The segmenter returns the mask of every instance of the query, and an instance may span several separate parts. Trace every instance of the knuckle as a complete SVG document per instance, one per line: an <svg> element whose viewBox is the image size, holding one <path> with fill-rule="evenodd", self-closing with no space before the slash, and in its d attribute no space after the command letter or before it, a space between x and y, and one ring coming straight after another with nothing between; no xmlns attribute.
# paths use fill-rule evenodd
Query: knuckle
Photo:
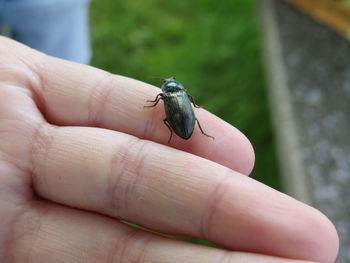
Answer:
<svg viewBox="0 0 350 263"><path fill-rule="evenodd" d="M33 185L36 190L41 189L39 188L46 184L42 181L45 177L46 166L50 157L50 153L54 139L55 140L56 135L55 128L45 122L37 127L37 129L33 137L32 145L30 151L30 169L33 175L32 181L33 179Z"/></svg>
<svg viewBox="0 0 350 263"><path fill-rule="evenodd" d="M134 195L135 191L140 179L144 174L145 164L147 156L146 148L147 142L139 139L133 138L120 149L118 149L111 161L111 166L109 178L107 182L107 191L108 199L111 200L111 208L114 210L113 213L120 218L124 218L128 213L128 207Z"/></svg>
<svg viewBox="0 0 350 263"><path fill-rule="evenodd" d="M218 182L209 196L208 201L208 206L207 206L205 211L202 216L200 226L199 224L200 229L199 230L200 236L204 239L209 240L212 235L212 231L215 227L215 218L217 217L218 213L221 210L217 209L222 205L220 204L229 191L228 185L228 181L232 175L231 174L227 174L223 179Z"/></svg>
<svg viewBox="0 0 350 263"><path fill-rule="evenodd" d="M103 75L102 79L98 81L94 84L89 96L87 110L88 108L88 119L89 123L91 123L95 126L100 126L102 116L103 116L107 106L109 102L109 98L114 88L118 84L113 74L107 73Z"/></svg>

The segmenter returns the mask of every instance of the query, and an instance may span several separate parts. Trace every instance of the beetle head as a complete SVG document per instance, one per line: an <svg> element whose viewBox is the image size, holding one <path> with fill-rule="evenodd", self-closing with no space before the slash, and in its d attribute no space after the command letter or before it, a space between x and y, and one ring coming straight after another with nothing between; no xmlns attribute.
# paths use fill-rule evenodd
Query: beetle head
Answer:
<svg viewBox="0 0 350 263"><path fill-rule="evenodd" d="M184 88L181 83L177 82L175 77L171 77L169 78L165 78L163 79L163 83L161 88L163 92L173 92L177 91L184 90Z"/></svg>

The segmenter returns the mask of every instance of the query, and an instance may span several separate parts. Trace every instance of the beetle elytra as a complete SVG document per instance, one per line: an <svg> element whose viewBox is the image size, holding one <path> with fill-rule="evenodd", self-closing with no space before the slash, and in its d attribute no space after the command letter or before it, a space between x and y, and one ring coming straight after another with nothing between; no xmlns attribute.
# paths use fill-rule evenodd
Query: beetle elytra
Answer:
<svg viewBox="0 0 350 263"><path fill-rule="evenodd" d="M195 122L197 122L199 128L202 134L213 139L215 139L214 137L205 133L202 128L198 120L195 115L192 107L191 102L193 103L194 107L199 108L199 106L195 104L193 97L189 94L182 84L177 81L174 77L163 79L163 83L161 87L163 93L159 93L153 101L149 100L146 102L151 102L155 104L148 106L143 107L155 107L161 99L163 100L166 117L163 121L170 131L170 135L168 143L170 143L173 133L174 132L180 137L186 140L190 138L194 130Z"/></svg>

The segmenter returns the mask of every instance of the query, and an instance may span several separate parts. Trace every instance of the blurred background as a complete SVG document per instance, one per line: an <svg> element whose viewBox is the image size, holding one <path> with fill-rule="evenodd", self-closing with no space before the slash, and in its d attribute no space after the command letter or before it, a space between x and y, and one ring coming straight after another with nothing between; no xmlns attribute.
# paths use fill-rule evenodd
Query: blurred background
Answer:
<svg viewBox="0 0 350 263"><path fill-rule="evenodd" d="M205 0L183 1L139 0L125 1L100 0L91 2L90 15L91 39L93 48L92 65L106 70L160 86L159 80L152 80L149 76L176 77L187 89L201 106L238 128L251 140L256 152L256 165L252 175L256 179L261 181L277 189L281 188L274 147L274 143L268 106L262 60L261 42L257 18L256 2L252 0L218 1Z"/></svg>

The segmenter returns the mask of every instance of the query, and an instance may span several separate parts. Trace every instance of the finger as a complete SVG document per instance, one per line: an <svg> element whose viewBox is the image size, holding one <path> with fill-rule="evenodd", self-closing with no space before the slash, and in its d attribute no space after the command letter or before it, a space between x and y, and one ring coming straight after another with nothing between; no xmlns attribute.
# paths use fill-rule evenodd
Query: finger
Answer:
<svg viewBox="0 0 350 263"><path fill-rule="evenodd" d="M56 128L47 127L38 132L39 137L34 140L33 151L33 186L38 194L50 200L67 205L98 212L136 223L157 231L170 234L194 236L220 244L230 249L256 252L284 257L314 260L331 260L335 256L337 249L337 236L333 226L325 217L315 210L258 182L234 172L227 168L205 159L148 141L143 141L126 134L95 128L64 127Z"/></svg>
<svg viewBox="0 0 350 263"><path fill-rule="evenodd" d="M31 88L37 99L38 105L48 121L57 125L68 125L93 126L120 131L142 138L166 144L170 135L169 131L163 122L165 115L162 103L153 108L144 108L147 100L154 99L161 90L151 85L124 77L111 74L91 67L49 57L25 47L15 42L0 38L3 53L7 56L14 53L18 62L13 69L21 84ZM170 146L192 153L219 163L244 174L250 174L254 164L254 153L251 145L247 138L237 129L202 109L195 109L196 114L205 132L215 137L215 141L201 134L197 126L189 142L174 136ZM25 70L26 74L22 74Z"/></svg>
<svg viewBox="0 0 350 263"><path fill-rule="evenodd" d="M38 127L44 120L30 97L30 92L27 90L10 83L4 83L0 81L0 160L8 166L13 166L14 170L18 170L28 176L18 177L22 180L25 178L30 178L27 170L30 163L28 159L31 143L29 138L33 138ZM4 177L6 173L0 172L0 177ZM0 188L7 185L0 182ZM0 168L4 168L4 164L2 164ZM1 68L0 70L0 79L1 77Z"/></svg>
<svg viewBox="0 0 350 263"><path fill-rule="evenodd" d="M164 238L141 230L135 229L105 217L67 208L40 203L31 206L30 210L23 212L16 222L12 236L8 239L12 241L4 257L6 262L34 262L38 263L45 262L67 262L74 263L82 262L87 263L91 262L110 263L116 262L163 263L179 262L186 263L198 262L253 263L308 263L305 261L293 260L255 254L236 252L230 252L214 248L206 247Z"/></svg>

